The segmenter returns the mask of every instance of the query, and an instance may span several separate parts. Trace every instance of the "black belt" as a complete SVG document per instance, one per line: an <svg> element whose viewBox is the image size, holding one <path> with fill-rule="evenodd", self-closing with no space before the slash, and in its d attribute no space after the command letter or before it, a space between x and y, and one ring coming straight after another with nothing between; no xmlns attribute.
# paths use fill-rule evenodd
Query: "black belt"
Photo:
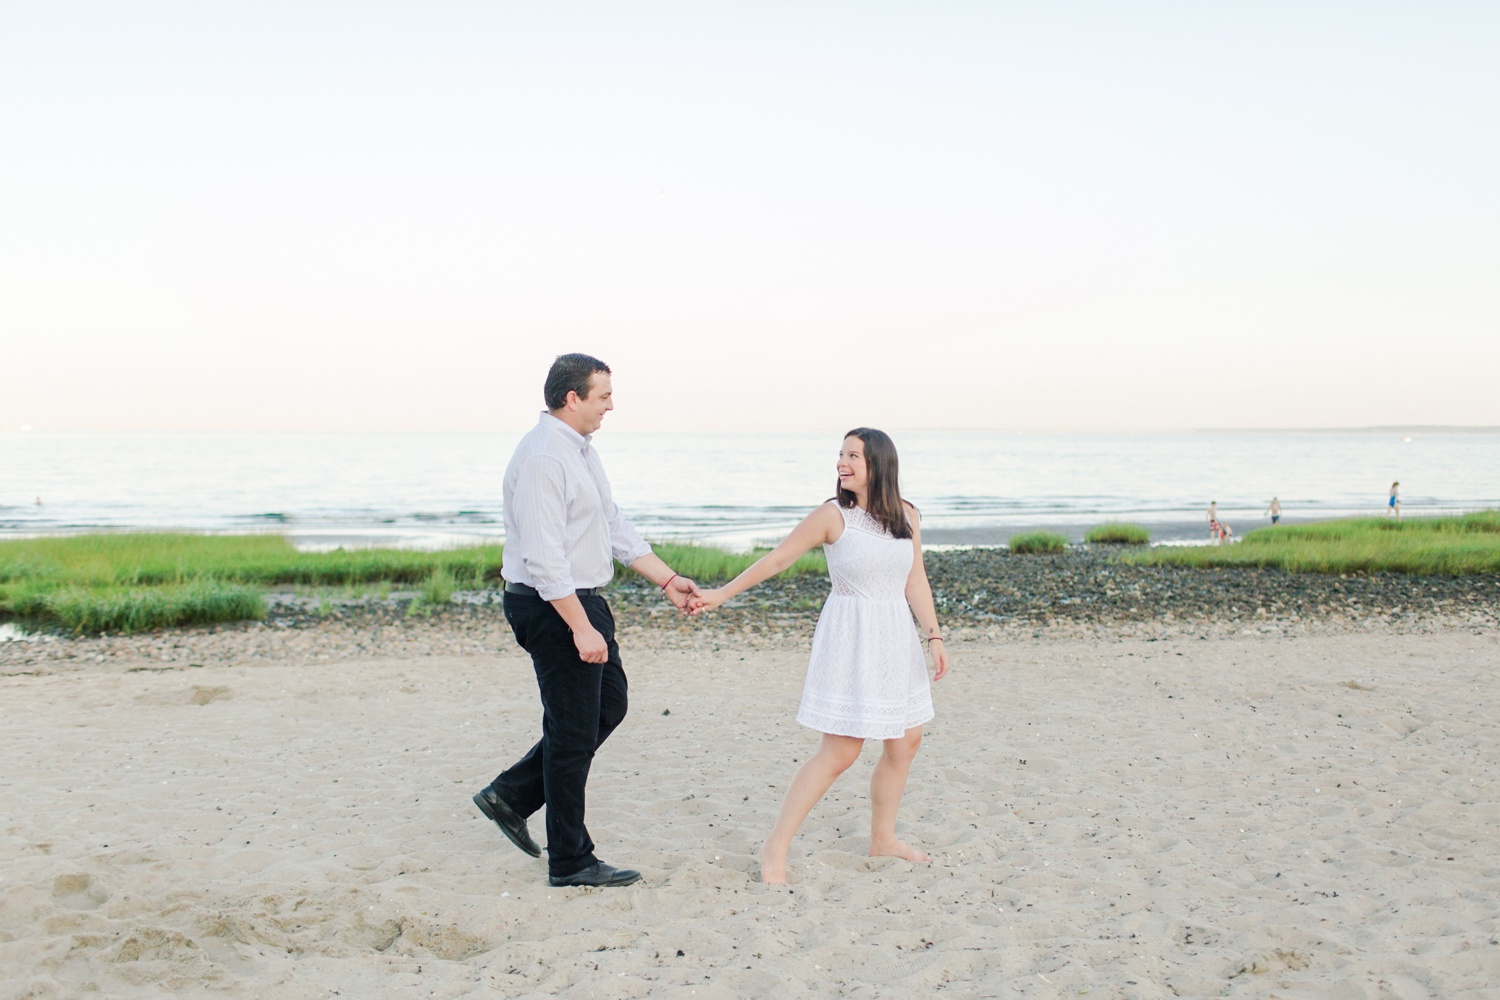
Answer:
<svg viewBox="0 0 1500 1000"><path fill-rule="evenodd" d="M534 588L524 584L507 581L504 586L504 590L509 593L539 598L541 594ZM605 587L593 587L589 588L579 588L575 590L575 594L580 597L601 595L604 591Z"/></svg>

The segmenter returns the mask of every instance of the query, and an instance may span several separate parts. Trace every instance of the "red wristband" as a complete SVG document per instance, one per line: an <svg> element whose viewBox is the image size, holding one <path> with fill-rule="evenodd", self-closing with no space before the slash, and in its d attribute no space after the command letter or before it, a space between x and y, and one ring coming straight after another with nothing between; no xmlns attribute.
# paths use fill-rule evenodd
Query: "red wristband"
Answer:
<svg viewBox="0 0 1500 1000"><path fill-rule="evenodd" d="M670 584L678 575L677 573L673 573L664 584L662 584L661 588L664 592Z"/></svg>

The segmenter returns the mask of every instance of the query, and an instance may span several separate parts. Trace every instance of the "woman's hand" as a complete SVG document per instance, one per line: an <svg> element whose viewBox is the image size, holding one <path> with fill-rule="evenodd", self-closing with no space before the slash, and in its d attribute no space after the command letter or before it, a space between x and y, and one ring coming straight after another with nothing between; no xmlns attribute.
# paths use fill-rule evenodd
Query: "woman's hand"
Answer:
<svg viewBox="0 0 1500 1000"><path fill-rule="evenodd" d="M728 599L725 594L723 588L714 588L716 589L701 590L697 597L692 613L696 614L717 609Z"/></svg>
<svg viewBox="0 0 1500 1000"><path fill-rule="evenodd" d="M927 644L931 650L935 666L934 680L942 680L948 672L949 663L945 643L942 639L934 639Z"/></svg>

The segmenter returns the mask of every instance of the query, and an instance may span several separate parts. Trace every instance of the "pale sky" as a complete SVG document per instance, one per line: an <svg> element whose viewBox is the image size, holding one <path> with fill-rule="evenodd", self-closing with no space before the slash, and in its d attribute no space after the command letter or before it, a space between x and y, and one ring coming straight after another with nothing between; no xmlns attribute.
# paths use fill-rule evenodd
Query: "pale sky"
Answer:
<svg viewBox="0 0 1500 1000"><path fill-rule="evenodd" d="M557 352L586 350L613 365L617 408L606 427L739 429L843 426L1118 429L1500 423L1500 3L1476 2L588 3L86 2L14 0L0 14L0 429L517 429L533 422L545 368Z"/></svg>

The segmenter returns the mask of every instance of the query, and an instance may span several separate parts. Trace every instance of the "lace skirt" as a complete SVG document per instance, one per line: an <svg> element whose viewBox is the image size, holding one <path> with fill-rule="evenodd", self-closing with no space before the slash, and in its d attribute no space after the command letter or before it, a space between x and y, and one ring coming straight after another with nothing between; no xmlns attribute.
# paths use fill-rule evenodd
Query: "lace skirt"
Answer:
<svg viewBox="0 0 1500 1000"><path fill-rule="evenodd" d="M925 658L905 599L882 601L834 593L828 598L815 629L805 685L796 721L823 733L869 739L892 739L902 737L907 729L929 722L934 717Z"/></svg>

